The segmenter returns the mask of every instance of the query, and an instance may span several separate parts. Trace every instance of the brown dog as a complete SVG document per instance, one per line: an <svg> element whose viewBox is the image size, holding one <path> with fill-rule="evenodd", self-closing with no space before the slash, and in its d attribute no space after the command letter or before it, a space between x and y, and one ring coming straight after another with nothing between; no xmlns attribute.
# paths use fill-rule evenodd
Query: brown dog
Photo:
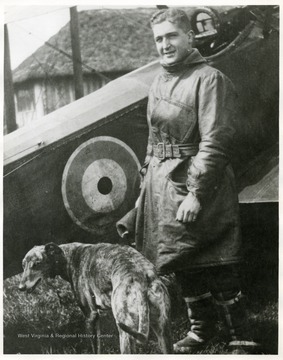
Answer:
<svg viewBox="0 0 283 360"><path fill-rule="evenodd" d="M172 346L170 326L170 300L166 287L157 275L153 265L138 252L129 246L101 243L97 245L77 243L64 244L59 246L53 243L40 246L36 246L29 251L23 260L23 275L19 286L19 290L29 292L33 291L42 278L53 278L57 275L70 282L80 307L85 315L87 330L92 333L99 329L98 322L98 309L107 309L111 308L118 328L120 340L120 349L122 354L136 353L136 341L143 344L147 343L150 327L156 335L162 353L172 353ZM92 346L94 352L100 352L100 343L93 342ZM96 340L100 337L95 335Z"/></svg>

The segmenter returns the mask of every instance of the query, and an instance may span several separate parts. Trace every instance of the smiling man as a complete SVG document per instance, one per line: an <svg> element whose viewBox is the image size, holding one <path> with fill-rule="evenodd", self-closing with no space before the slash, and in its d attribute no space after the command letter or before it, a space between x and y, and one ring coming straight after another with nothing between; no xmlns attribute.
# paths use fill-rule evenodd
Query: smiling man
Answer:
<svg viewBox="0 0 283 360"><path fill-rule="evenodd" d="M238 200L233 171L230 162L230 156L233 150L234 124L236 117L235 93L233 84L224 74L208 65L206 61L193 46L194 36L186 12L176 9L160 10L152 16L151 22L155 43L161 59L162 70L153 83L149 93L148 110L149 137L146 160L141 172L143 176L140 196L137 202L136 241L137 249L155 264L160 274L175 273L180 284L188 310L190 328L187 336L174 345L175 351L181 353L189 353L202 349L215 334L215 303L221 308L228 330L228 345L234 353L250 353L255 351L258 345L251 340L248 328L246 312L240 288L238 265L241 259L240 250L240 230Z"/></svg>
<svg viewBox="0 0 283 360"><path fill-rule="evenodd" d="M194 34L192 30L190 30L189 25L178 28L175 24L168 21L163 21L163 22L155 24L153 28L154 37L157 49L158 52L164 63L168 65L177 63L187 57L188 53L192 51L192 46L194 38Z"/></svg>

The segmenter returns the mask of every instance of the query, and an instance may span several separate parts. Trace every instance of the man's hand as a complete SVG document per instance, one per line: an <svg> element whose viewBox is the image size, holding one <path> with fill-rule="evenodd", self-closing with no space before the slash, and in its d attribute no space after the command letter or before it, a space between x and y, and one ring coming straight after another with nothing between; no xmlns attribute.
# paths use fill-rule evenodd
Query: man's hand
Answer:
<svg viewBox="0 0 283 360"><path fill-rule="evenodd" d="M179 207L178 212L177 210L176 220L182 222L194 222L196 219L198 214L201 209L201 206L198 200L192 193L188 193L188 194Z"/></svg>

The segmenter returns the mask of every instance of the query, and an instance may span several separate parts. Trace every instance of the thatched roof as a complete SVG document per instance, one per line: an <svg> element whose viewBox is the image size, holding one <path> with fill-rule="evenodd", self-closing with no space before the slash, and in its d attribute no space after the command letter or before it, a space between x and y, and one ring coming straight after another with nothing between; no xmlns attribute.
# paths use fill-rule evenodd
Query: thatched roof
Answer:
<svg viewBox="0 0 283 360"><path fill-rule="evenodd" d="M157 8L149 8L147 9L114 9L92 10L79 12L80 36L82 62L99 72L105 73L110 72L128 72L157 59L157 54L149 23L150 15L155 12ZM45 44L16 68L13 73L14 82L21 82L29 79L44 78L47 76L64 76L73 74L73 69L72 60L62 53ZM71 55L72 53L71 46L70 25L68 23L55 35L47 41L53 46ZM89 73L92 71L87 67L83 66L83 73Z"/></svg>

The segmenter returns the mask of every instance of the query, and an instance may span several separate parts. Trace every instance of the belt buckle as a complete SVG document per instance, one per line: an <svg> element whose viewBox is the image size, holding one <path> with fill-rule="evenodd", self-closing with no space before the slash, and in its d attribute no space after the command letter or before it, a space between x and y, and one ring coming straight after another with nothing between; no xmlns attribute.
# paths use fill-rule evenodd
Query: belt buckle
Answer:
<svg viewBox="0 0 283 360"><path fill-rule="evenodd" d="M178 158L181 157L180 149L178 145L172 145L172 149L173 155L174 158Z"/></svg>
<svg viewBox="0 0 283 360"><path fill-rule="evenodd" d="M167 144L169 145L165 145L165 150L166 158L170 158L174 157L173 154L173 149L171 144Z"/></svg>
<svg viewBox="0 0 283 360"><path fill-rule="evenodd" d="M161 142L157 144L157 148L158 156L159 159L164 160L166 156L165 151L165 144Z"/></svg>

